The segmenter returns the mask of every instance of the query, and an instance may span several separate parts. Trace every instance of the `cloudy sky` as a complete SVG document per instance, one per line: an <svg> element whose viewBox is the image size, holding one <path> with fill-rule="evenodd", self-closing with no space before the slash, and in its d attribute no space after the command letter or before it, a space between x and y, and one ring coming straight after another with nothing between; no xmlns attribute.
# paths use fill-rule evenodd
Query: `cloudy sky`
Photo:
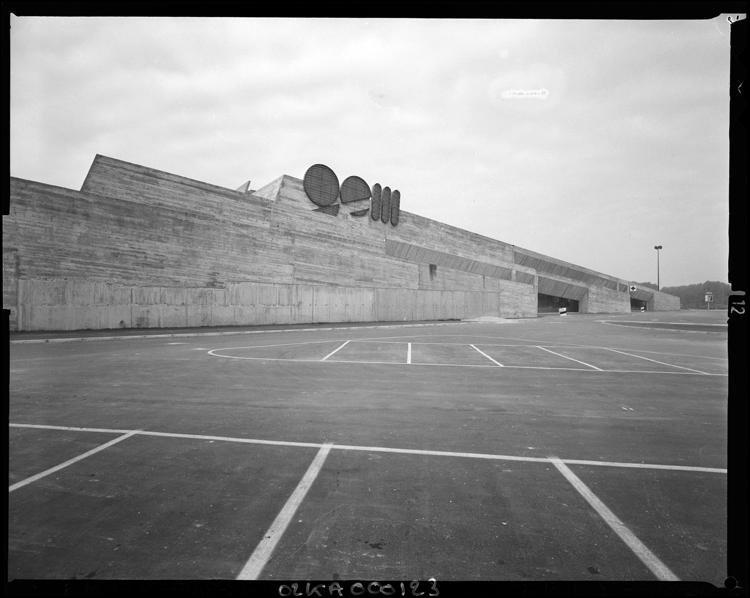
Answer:
<svg viewBox="0 0 750 598"><path fill-rule="evenodd" d="M661 245L661 286L674 286L713 280L727 281L728 159L730 33L728 19L655 21L183 18L72 18L11 16L11 175L79 190L96 153L234 189L250 179L255 189L284 174L302 178L310 164L330 165L341 181L351 174L401 190L401 209L632 281L656 281L656 245Z"/></svg>

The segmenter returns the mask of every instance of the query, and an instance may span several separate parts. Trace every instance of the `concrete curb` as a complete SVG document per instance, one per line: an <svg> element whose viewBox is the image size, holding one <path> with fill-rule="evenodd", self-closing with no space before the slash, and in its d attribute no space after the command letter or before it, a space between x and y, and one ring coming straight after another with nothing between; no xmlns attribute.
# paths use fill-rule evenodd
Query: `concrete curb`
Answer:
<svg viewBox="0 0 750 598"><path fill-rule="evenodd" d="M396 324L346 327L347 326L264 330L240 331L208 332L181 333L135 335L102 336L29 339L9 340L10 344L54 343L99 341L106 340L155 339L190 337L198 337L277 333L324 331L383 328L399 328L458 325L466 322L445 322L414 324Z"/></svg>
<svg viewBox="0 0 750 598"><path fill-rule="evenodd" d="M597 320L599 323L626 328L649 330L658 330L662 331L686 333L699 334L728 334L728 327L722 325L704 324L707 326L723 326L722 330L711 331L705 330L701 331L697 330L689 330L678 328L671 328L655 326L650 326L646 324L635 326L629 326L629 325L611 321ZM700 324L684 324L687 325L702 325Z"/></svg>

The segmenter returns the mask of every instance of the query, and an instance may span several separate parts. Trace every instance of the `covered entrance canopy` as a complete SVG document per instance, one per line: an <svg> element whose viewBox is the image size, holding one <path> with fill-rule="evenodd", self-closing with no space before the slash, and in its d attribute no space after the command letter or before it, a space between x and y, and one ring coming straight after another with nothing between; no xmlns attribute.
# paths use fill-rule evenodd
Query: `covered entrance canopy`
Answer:
<svg viewBox="0 0 750 598"><path fill-rule="evenodd" d="M579 302L585 301L588 295L588 289L584 287L540 276L538 278L538 313L555 312L560 308L564 307L570 312L579 312Z"/></svg>
<svg viewBox="0 0 750 598"><path fill-rule="evenodd" d="M637 288L633 290L634 286L630 286L630 296L631 310L636 310L640 311L641 307L650 311L654 309L653 303L654 293L643 289Z"/></svg>

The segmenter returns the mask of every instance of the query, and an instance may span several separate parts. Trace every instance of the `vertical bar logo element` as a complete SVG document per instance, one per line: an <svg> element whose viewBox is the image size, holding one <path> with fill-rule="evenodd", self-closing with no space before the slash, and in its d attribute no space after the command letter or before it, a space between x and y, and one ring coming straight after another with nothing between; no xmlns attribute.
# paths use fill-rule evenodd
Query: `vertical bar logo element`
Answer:
<svg viewBox="0 0 750 598"><path fill-rule="evenodd" d="M382 196L382 189L380 184L376 183L372 189L372 208L371 215L372 219L376 221L380 219L382 202L381 200Z"/></svg>

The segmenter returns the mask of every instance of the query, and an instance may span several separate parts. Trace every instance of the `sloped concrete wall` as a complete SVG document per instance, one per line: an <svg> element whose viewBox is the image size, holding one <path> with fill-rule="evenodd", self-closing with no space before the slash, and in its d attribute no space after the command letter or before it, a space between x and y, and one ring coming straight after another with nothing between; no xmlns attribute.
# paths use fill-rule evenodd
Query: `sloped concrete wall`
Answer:
<svg viewBox="0 0 750 598"><path fill-rule="evenodd" d="M252 193L236 191L97 155L80 191L11 178L10 214L3 220L3 304L10 309L12 330L56 330L274 324L320 322L460 319L484 316L535 317L540 277L523 259L555 272L544 274L557 285L610 285L613 289L589 289L587 306L594 311L620 311L625 282L412 214L402 210L398 227L353 214L354 208L343 205L337 217L319 213L305 195L301 180L285 175ZM675 302L665 295L657 304L670 307Z"/></svg>
<svg viewBox="0 0 750 598"><path fill-rule="evenodd" d="M535 315L535 285L483 277L443 268L430 280L426 265L385 254L385 241L404 225L400 238L423 242L426 247L454 250L465 257L482 256L491 263L506 266L507 250L479 249L469 233L404 213L400 227L344 214L337 218L312 212L299 180L285 175L264 190L265 197L230 190L97 155L81 192L15 178L11 180L11 212L3 223L4 305L14 308L14 330L58 330L167 327L462 318L489 315L511 317Z"/></svg>

